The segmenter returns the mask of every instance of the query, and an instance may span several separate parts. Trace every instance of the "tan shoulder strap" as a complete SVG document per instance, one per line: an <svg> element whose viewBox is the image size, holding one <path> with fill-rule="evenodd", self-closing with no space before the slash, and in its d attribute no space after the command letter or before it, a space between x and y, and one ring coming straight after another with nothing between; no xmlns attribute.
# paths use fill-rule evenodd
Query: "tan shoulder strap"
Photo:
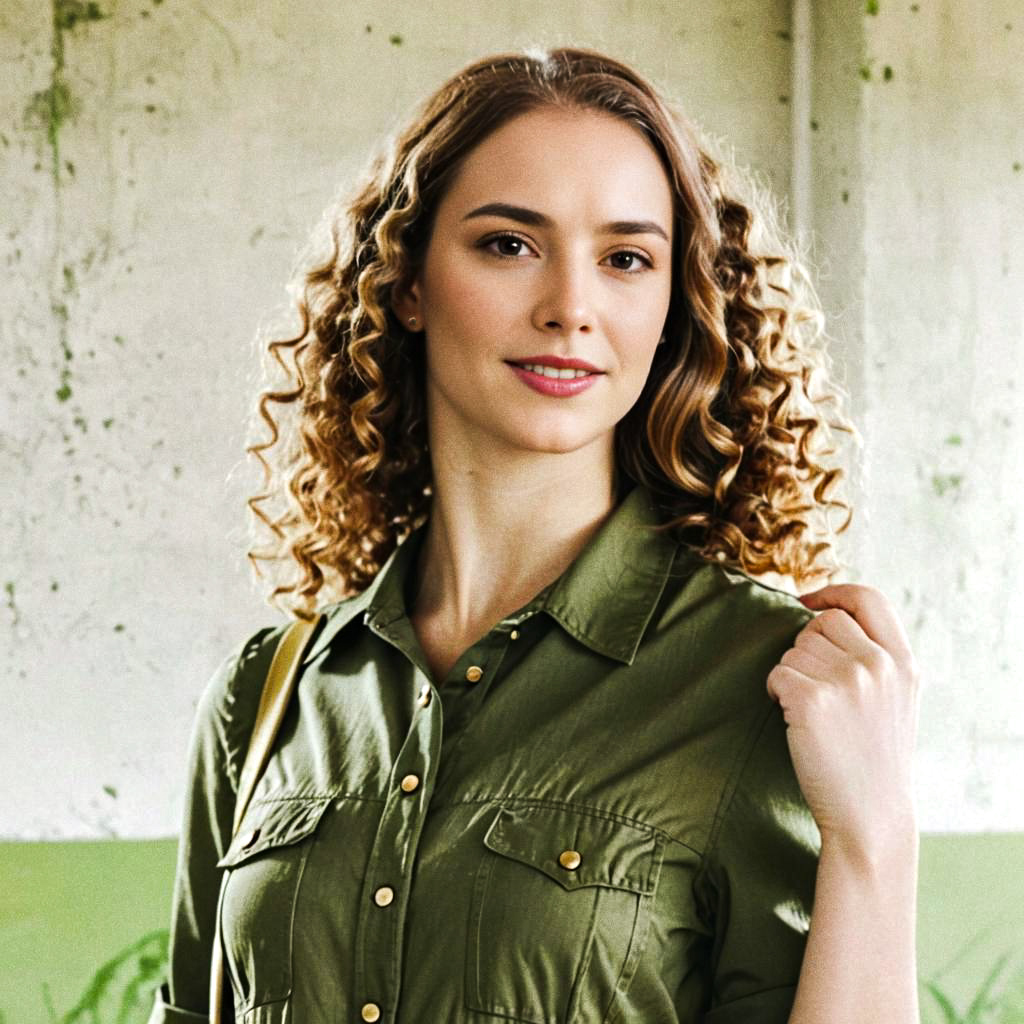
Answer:
<svg viewBox="0 0 1024 1024"><path fill-rule="evenodd" d="M289 624L278 643L262 690L252 733L239 779L231 838L236 835L252 794L269 758L275 739L288 707L299 676L298 668L323 614L319 613L312 621L297 620ZM212 1024L218 1024L225 1019L224 963L220 933L220 908L218 899L217 914L211 964L209 1016Z"/></svg>
<svg viewBox="0 0 1024 1024"><path fill-rule="evenodd" d="M240 775L233 822L232 835L236 834L255 787L266 765L276 736L288 707L298 676L297 670L312 635L320 621L319 615L311 621L297 620L290 624L282 636L273 657L262 692L245 760Z"/></svg>

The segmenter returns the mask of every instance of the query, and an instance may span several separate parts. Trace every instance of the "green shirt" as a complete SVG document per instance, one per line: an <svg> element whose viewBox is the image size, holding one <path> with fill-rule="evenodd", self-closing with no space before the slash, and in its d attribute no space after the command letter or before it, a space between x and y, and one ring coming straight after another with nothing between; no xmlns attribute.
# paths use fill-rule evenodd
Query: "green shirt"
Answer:
<svg viewBox="0 0 1024 1024"><path fill-rule="evenodd" d="M647 529L660 520L646 491L635 487L560 578L465 651L441 685L434 685L407 613L407 591L423 529L398 547L366 592L327 608L274 750L235 838L230 835L235 792L260 691L282 627L259 631L217 671L202 697L191 743L186 810L175 886L168 982L157 1000L151 1023L205 1020L210 953L217 907L237 1014L244 1022L523 1022L771 1024L788 1020L806 942L821 838L794 776L781 709L767 694L765 678L812 615L792 596L705 561L667 535Z"/></svg>

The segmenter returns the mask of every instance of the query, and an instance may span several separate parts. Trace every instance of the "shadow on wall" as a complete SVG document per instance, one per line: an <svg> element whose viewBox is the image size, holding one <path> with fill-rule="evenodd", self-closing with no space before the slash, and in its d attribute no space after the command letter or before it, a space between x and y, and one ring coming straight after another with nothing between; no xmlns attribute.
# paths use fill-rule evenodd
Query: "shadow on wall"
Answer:
<svg viewBox="0 0 1024 1024"><path fill-rule="evenodd" d="M73 1008L60 1016L53 1007L48 987L44 986L42 996L51 1024L144 1024L151 1008L155 991L163 979L167 962L168 933L165 929L146 934L99 968ZM945 1024L1024 1024L1024 956L1014 967L1015 955L1010 950L999 958L979 984L967 1005L960 1010L937 978L919 980L924 1021ZM0 1024L6 1023L0 1012Z"/></svg>

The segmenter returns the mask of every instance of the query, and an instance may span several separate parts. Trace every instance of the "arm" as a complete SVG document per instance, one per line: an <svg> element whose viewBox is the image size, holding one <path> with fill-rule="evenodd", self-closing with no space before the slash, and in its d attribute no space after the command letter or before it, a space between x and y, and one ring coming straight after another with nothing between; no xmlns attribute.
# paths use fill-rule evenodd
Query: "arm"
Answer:
<svg viewBox="0 0 1024 1024"><path fill-rule="evenodd" d="M911 818L870 851L823 838L811 924L790 1024L839 1024L870 1022L918 1022L919 1016L916 979L915 926L918 837Z"/></svg>
<svg viewBox="0 0 1024 1024"><path fill-rule="evenodd" d="M885 596L870 587L836 584L801 598L808 608L824 611L806 626L768 677L768 693L782 705L794 770L821 832L821 852L809 935L790 1024L918 1024L915 933L918 840L915 822L912 773L920 681L918 670L900 621Z"/></svg>
<svg viewBox="0 0 1024 1024"><path fill-rule="evenodd" d="M243 644L239 652L224 661L207 684L198 706L189 747L184 818L180 839L172 905L167 982L159 989L148 1024L199 1024L208 1020L210 966L221 872L215 865L225 852L230 841L238 772L255 712L255 704L272 649L258 644L271 632L263 629Z"/></svg>

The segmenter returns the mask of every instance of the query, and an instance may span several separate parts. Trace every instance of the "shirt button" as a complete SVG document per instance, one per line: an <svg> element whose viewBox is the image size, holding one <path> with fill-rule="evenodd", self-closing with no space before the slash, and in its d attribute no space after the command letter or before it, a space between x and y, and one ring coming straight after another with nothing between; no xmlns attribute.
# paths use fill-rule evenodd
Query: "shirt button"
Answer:
<svg viewBox="0 0 1024 1024"><path fill-rule="evenodd" d="M473 683L477 682L482 678L483 670L478 666L473 665L466 670L465 676L466 680Z"/></svg>
<svg viewBox="0 0 1024 1024"><path fill-rule="evenodd" d="M363 1021L370 1022L375 1022L379 1020L381 1015L380 1009L378 1005L372 1002L367 1002L361 1008L361 1017Z"/></svg>
<svg viewBox="0 0 1024 1024"><path fill-rule="evenodd" d="M401 780L400 787L404 793L412 793L419 787L420 781L419 777L414 774L408 774Z"/></svg>
<svg viewBox="0 0 1024 1024"><path fill-rule="evenodd" d="M416 702L422 707L427 707L430 703L432 697L431 690L429 685L425 685L421 688Z"/></svg>
<svg viewBox="0 0 1024 1024"><path fill-rule="evenodd" d="M394 890L388 886L382 886L375 891L373 899L377 906L381 907L385 907L391 904L394 898Z"/></svg>
<svg viewBox="0 0 1024 1024"><path fill-rule="evenodd" d="M581 856L576 850L565 850L560 854L558 859L561 866L568 870L575 870L581 864Z"/></svg>
<svg viewBox="0 0 1024 1024"><path fill-rule="evenodd" d="M520 635L519 631L514 629L510 634L510 639L514 640L518 639Z"/></svg>

